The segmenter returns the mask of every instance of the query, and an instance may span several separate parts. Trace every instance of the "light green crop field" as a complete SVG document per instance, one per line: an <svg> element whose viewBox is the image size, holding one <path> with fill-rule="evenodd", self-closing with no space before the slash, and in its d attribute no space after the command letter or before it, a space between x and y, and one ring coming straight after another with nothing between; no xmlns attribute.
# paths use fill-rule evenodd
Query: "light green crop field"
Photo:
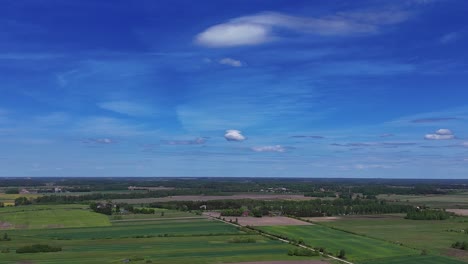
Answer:
<svg viewBox="0 0 468 264"><path fill-rule="evenodd" d="M428 255L424 256L417 256L388 258L372 260L370 261L359 262L359 264L460 264L464 263L457 260L451 259L446 257L438 256L431 256Z"/></svg>
<svg viewBox="0 0 468 264"><path fill-rule="evenodd" d="M468 261L468 252L459 250L450 249L451 244L457 241L468 241L468 235L463 233L462 230L468 230L468 217L457 217L452 219L440 221L418 220L410 220L394 217L384 217L378 218L368 218L344 217L335 221L325 222L321 224L328 226L383 240L401 243L406 246L416 248L421 250L425 249L431 254L454 255L455 251L458 257L463 260Z"/></svg>
<svg viewBox="0 0 468 264"><path fill-rule="evenodd" d="M0 208L0 222L2 222L2 227L8 229L14 228L29 229L51 228L72 227L104 226L110 226L109 218L104 215L92 212L86 209L82 209L81 207L71 207L59 206L58 208L54 208L41 206L25 206L21 207L12 207Z"/></svg>
<svg viewBox="0 0 468 264"><path fill-rule="evenodd" d="M351 261L360 261L370 259L392 257L414 255L418 254L421 252L412 249L383 241L356 235L322 226L318 225L311 225L309 226L272 226L260 227L260 229L272 234L282 235L287 237L290 239L303 239L305 243L313 247L322 247L331 253L335 254L343 248L346 252L346 257Z"/></svg>
<svg viewBox="0 0 468 264"><path fill-rule="evenodd" d="M14 230L7 231L12 241L0 241L0 250L10 249L10 253L0 253L0 263L33 263L50 264L75 263L79 264L104 263L122 263L127 259L133 259L131 263L187 264L218 263L250 261L291 260L318 260L324 257L292 257L287 255L288 249L294 249L294 246L261 236L240 231L237 227L213 220L205 219L190 219L174 220L166 220L154 221L137 225L120 223L114 226L102 227ZM28 254L17 254L14 250L19 247L38 243L62 247L63 251L59 252ZM256 243L229 243L232 238L247 237L255 239Z"/></svg>

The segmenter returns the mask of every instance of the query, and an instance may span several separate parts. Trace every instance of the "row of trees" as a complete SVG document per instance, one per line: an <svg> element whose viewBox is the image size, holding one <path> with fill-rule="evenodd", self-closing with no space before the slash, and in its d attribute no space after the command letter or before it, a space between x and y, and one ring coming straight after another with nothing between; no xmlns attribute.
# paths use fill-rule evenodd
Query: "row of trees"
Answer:
<svg viewBox="0 0 468 264"><path fill-rule="evenodd" d="M407 212L405 219L418 220L444 220L448 219L455 214L448 212L444 210L438 210L424 209L422 210L415 210Z"/></svg>
<svg viewBox="0 0 468 264"><path fill-rule="evenodd" d="M42 244L35 244L33 245L20 247L16 249L16 253L32 253L51 252L55 252L62 251L62 248L60 247L53 246Z"/></svg>
<svg viewBox="0 0 468 264"><path fill-rule="evenodd" d="M181 210L198 210L202 206L206 206L207 210L222 210L223 216L239 216L242 214L241 210L248 210L251 212L258 212L259 215L265 215L271 212L275 212L286 215L290 215L300 217L326 216L339 215L364 214L401 213L406 213L414 210L413 206L407 205L393 204L389 204L384 201L363 199L347 199L339 198L331 201L318 199L307 201L288 201L276 200L272 201L254 200L247 199L241 200L227 200L205 201L176 201L161 203L151 203L151 207Z"/></svg>

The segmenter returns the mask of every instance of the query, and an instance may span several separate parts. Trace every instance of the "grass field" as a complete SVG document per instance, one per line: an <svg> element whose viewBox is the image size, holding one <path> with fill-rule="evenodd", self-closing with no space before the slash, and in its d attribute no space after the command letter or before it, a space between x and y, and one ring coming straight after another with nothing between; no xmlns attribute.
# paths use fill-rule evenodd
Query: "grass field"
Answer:
<svg viewBox="0 0 468 264"><path fill-rule="evenodd" d="M293 238L297 240L302 239L309 245L313 247L324 247L328 251L335 254L342 249L345 249L347 258L351 261L360 261L370 259L391 257L412 255L416 255L420 253L419 251L378 240L352 234L318 225L313 225L309 226L277 226L259 227L259 229L272 234L276 234L286 236L291 239Z"/></svg>
<svg viewBox="0 0 468 264"><path fill-rule="evenodd" d="M13 228L28 229L52 228L73 227L84 227L95 226L99 227L106 226L110 226L109 218L104 215L92 212L86 209L84 209L82 205L74 205L70 206L58 206L54 208L50 206L32 206L12 207L0 208L0 220L2 229L9 229Z"/></svg>
<svg viewBox="0 0 468 264"><path fill-rule="evenodd" d="M292 257L287 255L288 250L295 248L291 245L257 235L244 233L234 226L213 220L205 219L188 219L180 218L180 220L139 221L135 219L139 224L128 222L119 223L106 227L12 230L7 231L12 241L0 242L0 250L7 248L11 249L10 253L0 253L0 263L39 263L43 264L76 263L84 264L97 263L121 263L126 259L133 259L132 263L162 263L174 264L191 263L195 264L208 263L218 263L254 261L321 259L323 257ZM20 246L33 244L40 243L63 247L63 251L51 253L29 254L14 254L14 249ZM256 243L232 243L228 241L241 236L255 239Z"/></svg>
<svg viewBox="0 0 468 264"><path fill-rule="evenodd" d="M420 249L425 249L432 254L452 255L453 251L450 249L450 245L456 241L468 241L468 236L460 231L468 229L468 217L455 217L457 218L441 221L431 221L409 220L392 216L393 217L367 218L344 217L335 221L325 222L321 223L324 225L337 228L380 239L390 241L401 243L407 246ZM459 251L457 256L464 261L468 261L468 254L464 253L467 251Z"/></svg>
<svg viewBox="0 0 468 264"><path fill-rule="evenodd" d="M457 260L451 259L446 257L438 256L431 256L427 255L425 256L410 256L389 258L379 259L369 261L359 262L359 264L414 264L460 264L464 263Z"/></svg>

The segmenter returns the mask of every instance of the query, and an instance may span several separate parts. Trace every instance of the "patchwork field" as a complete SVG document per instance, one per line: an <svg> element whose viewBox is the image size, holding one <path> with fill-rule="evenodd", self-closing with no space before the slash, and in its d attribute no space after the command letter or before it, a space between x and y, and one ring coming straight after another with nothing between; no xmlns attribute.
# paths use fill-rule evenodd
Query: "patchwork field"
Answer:
<svg viewBox="0 0 468 264"><path fill-rule="evenodd" d="M305 243L313 247L322 247L331 253L335 254L343 248L346 252L346 256L351 261L360 261L378 258L394 257L401 256L416 255L420 253L419 251L386 242L352 234L318 225L311 225L309 226L271 226L259 227L259 229L272 234L281 235L296 240L303 239Z"/></svg>
<svg viewBox="0 0 468 264"><path fill-rule="evenodd" d="M406 220L402 216L397 217L393 216L384 216L371 218L369 217L343 217L336 220L322 223L324 225L371 237L402 244L409 247L426 250L431 254L454 256L464 261L468 261L468 256L467 251L450 249L451 244L457 241L468 241L468 237L464 232L468 227L468 218L462 217L441 221Z"/></svg>
<svg viewBox="0 0 468 264"><path fill-rule="evenodd" d="M116 223L112 226L100 227L45 229L9 230L8 235L13 239L10 241L0 242L0 250L10 249L11 253L0 253L3 263L42 263L47 264L70 263L121 263L126 260L131 260L131 263L192 263L196 264L207 263L217 263L284 260L304 260L305 257L287 256L288 249L294 249L294 246L253 234L242 232L237 227L213 220L205 219L188 219L182 218L178 220L139 221L135 218L135 223L129 222ZM20 246L33 244L40 243L62 247L63 251L51 253L31 254L14 254L14 249ZM234 243L238 238L248 238L254 243ZM306 260L319 260L323 257L307 257Z"/></svg>

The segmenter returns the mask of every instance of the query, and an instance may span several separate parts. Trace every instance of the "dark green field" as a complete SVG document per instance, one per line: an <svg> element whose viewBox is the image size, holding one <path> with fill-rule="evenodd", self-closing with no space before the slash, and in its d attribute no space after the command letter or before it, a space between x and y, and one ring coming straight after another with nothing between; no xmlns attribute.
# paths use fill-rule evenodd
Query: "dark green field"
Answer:
<svg viewBox="0 0 468 264"><path fill-rule="evenodd" d="M275 234L285 236L291 239L303 239L305 243L313 247L322 247L331 253L335 254L342 249L345 249L347 258L351 261L360 261L370 259L402 256L415 255L419 254L419 251L378 240L352 234L318 225L312 225L310 226L276 226L260 227L260 229L272 234Z"/></svg>
<svg viewBox="0 0 468 264"><path fill-rule="evenodd" d="M384 240L403 244L403 245L419 249L426 249L430 254L443 255L455 255L460 259L468 261L468 254L464 251L451 249L450 245L456 241L463 241L468 240L468 235L461 232L468 228L468 217L455 217L457 218L441 221L419 220L408 220L401 217L388 216L376 217L362 217L344 217L336 221L324 222L321 224L333 227Z"/></svg>
<svg viewBox="0 0 468 264"><path fill-rule="evenodd" d="M215 263L268 260L287 260L304 259L304 257L293 257L287 255L288 250L296 247L261 236L240 231L237 227L213 220L194 216L188 219L186 215L178 219L148 219L140 221L146 217L158 217L153 215L135 215L135 219L113 222L113 226L105 226L70 228L16 229L4 231L13 239L9 241L0 241L0 250L10 249L10 253L0 253L0 263L42 263L46 264L73 263L120 263L127 259L132 259L131 263L201 263ZM62 247L63 251L50 253L22 254L15 253L15 249L21 246L39 243ZM247 237L254 239L256 243L230 243L234 238ZM36 221L44 221L45 215L41 215L42 219ZM307 258L308 259L321 259L319 257ZM41 211L48 212L44 207ZM66 210L59 206L59 210ZM96 213L86 212L90 214Z"/></svg>
<svg viewBox="0 0 468 264"><path fill-rule="evenodd" d="M446 257L438 256L407 256L403 257L399 257L379 259L361 262L359 263L362 264L459 264L464 263L457 260L454 260Z"/></svg>

